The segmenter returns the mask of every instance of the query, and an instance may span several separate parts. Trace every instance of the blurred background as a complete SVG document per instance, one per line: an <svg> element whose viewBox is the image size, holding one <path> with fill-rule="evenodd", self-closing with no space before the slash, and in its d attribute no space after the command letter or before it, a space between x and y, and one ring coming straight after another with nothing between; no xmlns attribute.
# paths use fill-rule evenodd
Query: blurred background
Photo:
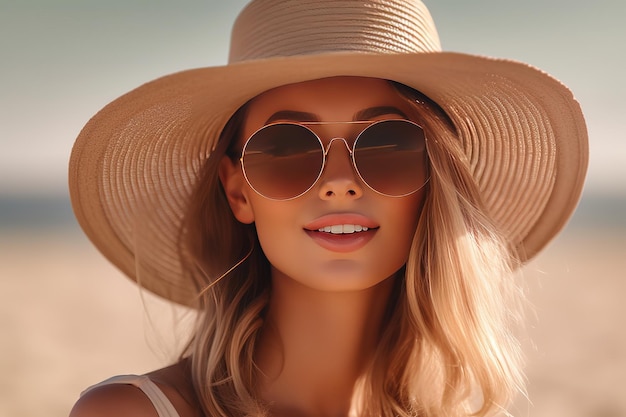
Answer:
<svg viewBox="0 0 626 417"><path fill-rule="evenodd" d="M74 222L66 188L67 162L73 141L88 119L110 101L142 83L164 74L195 67L219 65L226 63L230 26L245 0L106 0L0 0L0 416L66 416L82 388L115 374L142 373L171 362L184 340L184 330L173 326L184 313L149 295L143 294L95 251ZM626 417L626 245L626 82L623 73L626 62L626 3L622 0L477 0L470 2L451 0L425 0L437 24L444 49L521 60L541 68L568 84L580 101L588 121L591 153L588 180L580 206L565 231L524 270L530 300L534 307L523 342L526 355L530 401L520 398L515 407L515 416L550 417Z"/></svg>

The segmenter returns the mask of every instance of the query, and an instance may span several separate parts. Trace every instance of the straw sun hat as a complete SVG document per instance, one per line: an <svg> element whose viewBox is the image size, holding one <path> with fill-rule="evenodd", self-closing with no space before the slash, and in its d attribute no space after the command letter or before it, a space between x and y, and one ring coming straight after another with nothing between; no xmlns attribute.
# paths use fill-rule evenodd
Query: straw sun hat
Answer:
<svg viewBox="0 0 626 417"><path fill-rule="evenodd" d="M580 108L568 88L544 72L523 63L458 53L442 52L435 27L427 8L418 0L253 0L240 14L233 27L228 65L190 70L168 75L146 84L113 101L88 122L77 139L70 159L69 184L74 213L89 239L114 264L148 290L173 301L188 305L195 294L192 285L183 280L177 252L177 239L181 218L198 174L230 116L249 99L276 86L333 76L361 76L395 80L420 91L439 104L453 121L488 210L526 261L537 253L560 231L574 210L582 190L588 158L587 132Z"/></svg>

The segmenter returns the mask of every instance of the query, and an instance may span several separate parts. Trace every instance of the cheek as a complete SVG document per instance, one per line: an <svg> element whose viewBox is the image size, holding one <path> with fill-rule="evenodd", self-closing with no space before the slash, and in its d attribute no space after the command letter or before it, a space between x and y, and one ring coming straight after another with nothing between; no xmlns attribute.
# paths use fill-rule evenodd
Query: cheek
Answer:
<svg viewBox="0 0 626 417"><path fill-rule="evenodd" d="M298 209L289 208L290 205L283 202L278 203L260 198L256 198L251 202L254 210L255 224L257 234L261 247L269 261L273 264L278 261L277 257L288 257L297 251L299 246L295 242L298 230L297 223L294 213L298 213Z"/></svg>
<svg viewBox="0 0 626 417"><path fill-rule="evenodd" d="M413 235L417 226L423 207L424 199L423 193L419 193L407 204L402 207L401 211L404 216L407 229L409 230L411 235Z"/></svg>
<svg viewBox="0 0 626 417"><path fill-rule="evenodd" d="M397 204L394 204L388 211L392 213L391 217L393 220L393 232L397 237L394 247L403 254L405 262L410 249L416 229L419 218L423 207L424 197L424 193L416 193L418 194L407 197Z"/></svg>

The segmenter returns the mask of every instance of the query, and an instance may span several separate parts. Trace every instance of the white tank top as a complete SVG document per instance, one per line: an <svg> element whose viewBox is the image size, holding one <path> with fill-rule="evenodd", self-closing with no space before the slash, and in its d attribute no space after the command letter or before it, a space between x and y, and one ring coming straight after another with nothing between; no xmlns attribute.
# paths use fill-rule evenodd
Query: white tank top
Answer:
<svg viewBox="0 0 626 417"><path fill-rule="evenodd" d="M113 377L90 387L81 393L81 396L93 389L101 386L115 384L121 384L132 385L142 390L152 403L156 410L159 417L180 417L173 405L159 387L146 376L130 375L122 375Z"/></svg>

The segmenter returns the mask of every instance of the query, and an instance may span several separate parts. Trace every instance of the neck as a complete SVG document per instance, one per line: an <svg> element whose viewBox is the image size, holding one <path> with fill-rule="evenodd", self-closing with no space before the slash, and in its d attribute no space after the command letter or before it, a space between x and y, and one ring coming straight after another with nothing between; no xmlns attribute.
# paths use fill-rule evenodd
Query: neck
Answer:
<svg viewBox="0 0 626 417"><path fill-rule="evenodd" d="M345 416L349 412L356 382L371 358L379 340L384 313L393 287L394 279L388 279L369 289L347 292L332 292L320 291L306 287L274 270L272 293L264 330L257 346L256 360L262 375L259 382L261 397L272 406L272 412L276 415Z"/></svg>

